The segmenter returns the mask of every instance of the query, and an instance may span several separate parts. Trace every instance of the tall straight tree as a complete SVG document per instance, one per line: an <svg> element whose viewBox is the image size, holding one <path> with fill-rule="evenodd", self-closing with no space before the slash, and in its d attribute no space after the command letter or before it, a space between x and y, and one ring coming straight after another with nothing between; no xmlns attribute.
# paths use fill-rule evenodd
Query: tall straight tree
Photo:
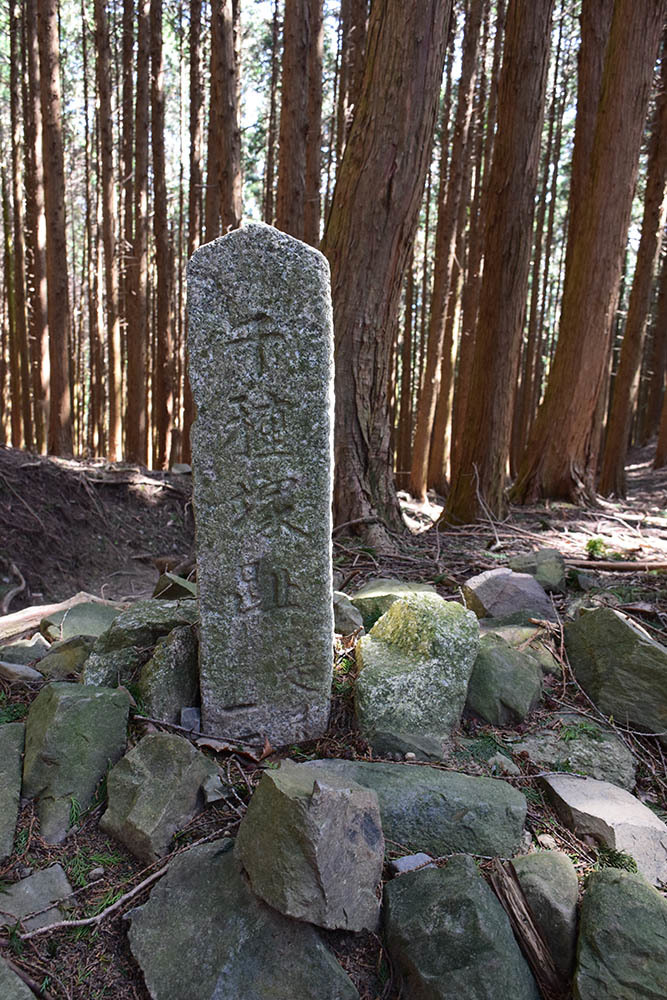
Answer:
<svg viewBox="0 0 667 1000"><path fill-rule="evenodd" d="M336 388L334 520L337 525L380 517L389 527L402 527L395 490L391 460L387 393L391 349L402 283L415 232L422 193L429 163L446 47L450 8L448 0L377 0L372 6L368 30L366 64L360 98L337 179L322 247L331 264L336 358ZM385 532L367 524L368 534L386 539Z"/></svg>
<svg viewBox="0 0 667 1000"><path fill-rule="evenodd" d="M662 64L659 91L650 143L642 227L617 374L615 378L598 488L603 495L614 494L624 497L626 490L625 464L633 414L637 401L640 368L654 276L660 250L667 207L667 50L663 39Z"/></svg>
<svg viewBox="0 0 667 1000"><path fill-rule="evenodd" d="M337 100L336 149L336 159L340 162L356 108L358 104L363 80L368 12L368 0L341 0L340 7L341 55L340 61Z"/></svg>
<svg viewBox="0 0 667 1000"><path fill-rule="evenodd" d="M302 240L305 234L306 156L308 128L308 94L309 54L312 36L312 0L285 0L281 103L279 134L279 152L276 203L276 227Z"/></svg>
<svg viewBox="0 0 667 1000"><path fill-rule="evenodd" d="M163 0L151 0L151 123L154 205L153 217L157 279L156 312L156 351L153 400L154 408L155 450L154 467L162 469L168 466L170 455L173 412L174 339L170 311L171 274L165 157L165 105L162 33Z"/></svg>
<svg viewBox="0 0 667 1000"><path fill-rule="evenodd" d="M38 7L38 35L40 62L41 105L43 126L43 153L45 189L46 248L50 374L50 400L47 445L49 453L59 455L72 455L72 415L70 381L70 359L68 341L70 322L65 209L65 187L62 124L58 19L58 0L40 0Z"/></svg>
<svg viewBox="0 0 667 1000"><path fill-rule="evenodd" d="M314 246L319 245L321 216L320 207L320 183L322 120L322 76L324 29L323 14L323 0L308 0L311 29L311 40L309 48L308 67L307 123L305 165L304 240Z"/></svg>
<svg viewBox="0 0 667 1000"><path fill-rule="evenodd" d="M239 0L213 0L211 7L211 91L209 115L207 184L205 206L206 239L210 240L240 226L242 211L241 184L241 144L238 108L239 86L239 69L238 35Z"/></svg>
<svg viewBox="0 0 667 1000"><path fill-rule="evenodd" d="M99 140L102 178L101 206L102 210L102 235L104 254L104 268L106 299L106 319L108 367L107 383L108 399L108 456L113 461L118 461L122 457L121 378L121 353L118 266L116 239L117 226L113 166L113 125L111 99L111 56L108 23L105 0L95 0L95 32L97 88L99 104Z"/></svg>
<svg viewBox="0 0 667 1000"><path fill-rule="evenodd" d="M49 374L49 349L47 315L46 256L46 226L44 210L44 185L42 143L42 118L40 96L40 76L37 31L37 0L26 0L24 23L27 70L27 83L24 98L26 213L26 244L28 268L30 279L28 286L29 304L29 336L32 350L33 378L33 396L35 404L35 432L37 449L41 452L46 451L46 432L48 424Z"/></svg>
<svg viewBox="0 0 667 1000"><path fill-rule="evenodd" d="M639 153L653 76L654 65L667 7L664 0L639 5L632 0L616 0L607 48L588 176L571 215L571 226L575 227L569 242L563 293L559 336L545 396L530 435L512 496L521 501L544 497L577 500L593 491L599 439L595 416L607 372L612 322L616 304L638 165Z"/></svg>
<svg viewBox="0 0 667 1000"><path fill-rule="evenodd" d="M134 186L134 231L131 257L127 263L127 393L125 426L126 442L126 459L145 465L148 459L147 366L148 322L147 300L148 292L148 166L150 31L150 0L139 0L138 14L136 92Z"/></svg>
<svg viewBox="0 0 667 1000"><path fill-rule="evenodd" d="M412 457L410 492L421 499L426 498L429 451L440 385L441 367L445 340L448 301L454 309L454 296L450 295L452 289L458 218L466 160L465 154L472 114L483 3L470 3L468 7L464 36L461 74L460 78L449 175L445 171L445 154L443 150L435 244L434 276L424 378L419 400ZM448 348L451 355L451 343Z"/></svg>
<svg viewBox="0 0 667 1000"><path fill-rule="evenodd" d="M510 444L513 400L524 315L532 237L532 228L549 54L553 0L536 4L531 0L510 0L507 13L505 47L498 94L498 127L490 176L484 249L484 263L472 373L473 394L466 407L467 433L462 445L460 466L450 491L444 517L453 522L472 522L487 506L496 516L503 510L505 479Z"/></svg>
<svg viewBox="0 0 667 1000"><path fill-rule="evenodd" d="M657 430L660 422L661 406L667 378L667 246L665 246L658 280L657 305L652 330L652 337L647 364L647 380L646 397L638 431L639 444L646 444Z"/></svg>

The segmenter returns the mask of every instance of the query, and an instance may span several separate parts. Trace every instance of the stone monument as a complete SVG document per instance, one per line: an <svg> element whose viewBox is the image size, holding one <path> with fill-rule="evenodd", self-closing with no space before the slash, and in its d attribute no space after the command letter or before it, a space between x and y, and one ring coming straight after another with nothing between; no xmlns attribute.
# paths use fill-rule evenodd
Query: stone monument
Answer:
<svg viewBox="0 0 667 1000"><path fill-rule="evenodd" d="M332 670L331 494L332 488L333 360L332 317L328 263L320 252L270 227L254 223L199 248L188 266L189 372L197 413L192 440L198 580L201 620L200 667L203 730L260 746L266 736L274 746L319 736L327 726Z"/></svg>

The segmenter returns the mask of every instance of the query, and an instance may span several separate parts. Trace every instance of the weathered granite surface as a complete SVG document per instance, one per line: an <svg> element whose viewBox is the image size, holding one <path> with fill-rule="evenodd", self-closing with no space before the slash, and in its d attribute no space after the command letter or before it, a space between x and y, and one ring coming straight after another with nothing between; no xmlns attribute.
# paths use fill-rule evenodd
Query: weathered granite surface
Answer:
<svg viewBox="0 0 667 1000"><path fill-rule="evenodd" d="M0 862L12 852L21 790L22 762L25 728L23 723L15 722L0 725Z"/></svg>
<svg viewBox="0 0 667 1000"><path fill-rule="evenodd" d="M266 735L275 746L321 735L328 721L333 642L331 536L333 372L332 321L328 262L318 251L268 226L253 224L202 247L193 255L188 268L190 378L198 415L192 433L195 513L201 619L200 666L203 730L261 744Z"/></svg>
<svg viewBox="0 0 667 1000"><path fill-rule="evenodd" d="M578 885L577 873L571 860L565 853L556 850L536 852L513 859L512 863L521 887L537 925L549 947L557 969L567 980L573 972L576 939Z"/></svg>

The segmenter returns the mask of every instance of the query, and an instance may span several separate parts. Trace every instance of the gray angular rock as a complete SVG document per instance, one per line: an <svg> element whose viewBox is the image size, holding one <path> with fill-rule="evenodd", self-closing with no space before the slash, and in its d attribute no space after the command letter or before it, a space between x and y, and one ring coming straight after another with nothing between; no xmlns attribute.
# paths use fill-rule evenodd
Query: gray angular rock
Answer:
<svg viewBox="0 0 667 1000"><path fill-rule="evenodd" d="M253 890L264 901L285 915L331 929L376 930L379 919L379 899L376 893L380 883L384 858L384 842L376 793L353 782L287 761L278 770L265 773L254 793L237 835L236 854L247 873Z"/></svg>
<svg viewBox="0 0 667 1000"><path fill-rule="evenodd" d="M542 687L542 670L533 657L511 647L500 636L489 634L482 637L468 686L466 708L490 724L500 726L511 726L524 720L536 707L540 700Z"/></svg>
<svg viewBox="0 0 667 1000"><path fill-rule="evenodd" d="M0 996L5 1000L35 1000L35 995L13 970L9 966L0 956Z"/></svg>
<svg viewBox="0 0 667 1000"><path fill-rule="evenodd" d="M223 840L194 848L173 860L164 878L153 889L148 903L130 912L129 944L142 970L151 1000L298 1000L359 1000L359 994L312 927L285 917L259 901L250 890L231 851L232 842Z"/></svg>
<svg viewBox="0 0 667 1000"><path fill-rule="evenodd" d="M515 573L505 567L486 571L467 580L463 587L463 594L467 606L472 609L479 618L490 617L503 619L505 623L522 624L533 618L555 622L556 616L552 604L545 592L533 576L523 573Z"/></svg>
<svg viewBox="0 0 667 1000"><path fill-rule="evenodd" d="M509 566L514 572L527 573L535 577L538 583L548 592L566 593L566 573L563 555L557 549L549 548L541 548L529 553L518 555L509 560Z"/></svg>
<svg viewBox="0 0 667 1000"><path fill-rule="evenodd" d="M94 644L94 638L81 635L54 642L46 654L39 660L39 670L42 675L52 680L63 680L68 677L79 676L83 669L84 664L91 652Z"/></svg>
<svg viewBox="0 0 667 1000"><path fill-rule="evenodd" d="M198 620L197 602L191 599L174 601L152 599L137 602L116 617L109 628L97 640L84 666L83 683L112 686L137 681L141 667L149 660L153 648L159 639L167 635L176 627L196 624Z"/></svg>
<svg viewBox="0 0 667 1000"><path fill-rule="evenodd" d="M25 931L34 930L64 919L64 915L57 905L73 893L61 864L54 864L31 875L9 886L4 886L0 899L0 927L15 924L19 919ZM33 913L37 915L29 917Z"/></svg>
<svg viewBox="0 0 667 1000"><path fill-rule="evenodd" d="M355 594L350 597L350 601L361 614L364 627L368 632L377 621L391 606L397 600L416 593L437 593L432 585L409 581L405 582L388 578L378 578L363 585Z"/></svg>
<svg viewBox="0 0 667 1000"><path fill-rule="evenodd" d="M23 723L16 722L0 724L0 863L12 853L16 824L18 816L21 789L22 759L24 745L25 727Z"/></svg>
<svg viewBox="0 0 667 1000"><path fill-rule="evenodd" d="M575 1000L661 1000L667 995L667 900L639 875L609 868L590 874L581 910L574 989Z"/></svg>
<svg viewBox="0 0 667 1000"><path fill-rule="evenodd" d="M435 593L415 593L396 600L357 645L357 661L359 672L355 688L355 709L360 730L376 749L374 738L379 731L386 746L387 735L391 734L409 744L411 735L442 741L458 725L465 701L468 684L479 643L479 633L476 618L459 604L445 601Z"/></svg>
<svg viewBox="0 0 667 1000"><path fill-rule="evenodd" d="M515 753L527 753L531 761L541 770L567 770L608 782L631 791L635 787L636 776L635 757L612 730L580 715L564 712L553 715L546 723L523 737L520 742L514 743L512 748Z"/></svg>
<svg viewBox="0 0 667 1000"><path fill-rule="evenodd" d="M14 640L11 642L0 645L0 661L8 663L29 665L39 660L50 648L49 644L40 633L36 633L29 639Z"/></svg>
<svg viewBox="0 0 667 1000"><path fill-rule="evenodd" d="M179 723L182 707L193 705L198 699L199 690L197 657L198 645L194 629L190 626L179 626L172 630L167 637L158 640L152 657L142 668L137 687L138 693L149 716L171 723Z"/></svg>
<svg viewBox="0 0 667 1000"><path fill-rule="evenodd" d="M6 663L0 660L0 676L12 683L31 684L43 681L43 675L38 671L33 668L23 664L13 663Z"/></svg>
<svg viewBox="0 0 667 1000"><path fill-rule="evenodd" d="M128 850L149 865L168 852L172 836L204 807L202 786L206 778L217 773L216 766L188 741L178 736L165 733L153 733L146 736L113 767L107 778L108 807L100 822L100 829L124 843Z"/></svg>
<svg viewBox="0 0 667 1000"><path fill-rule="evenodd" d="M427 854L420 852L419 853L405 856L395 859L390 862L390 867L394 874L403 874L423 867L436 868L437 866L433 863L433 859Z"/></svg>
<svg viewBox="0 0 667 1000"><path fill-rule="evenodd" d="M35 798L41 836L50 843L58 843L64 838L76 814L90 804L98 784L110 764L114 764L125 750L129 709L129 695L124 691L55 681L44 688L31 705L26 722L25 752L23 774L23 796Z"/></svg>
<svg viewBox="0 0 667 1000"><path fill-rule="evenodd" d="M339 591L334 591L333 596L334 626L335 633L346 636L351 634L363 628L363 620L361 614L358 610L352 603L347 595Z"/></svg>
<svg viewBox="0 0 667 1000"><path fill-rule="evenodd" d="M333 629L331 550L333 335L328 263L320 252L270 227L252 223L198 249L188 265L189 373L198 416L192 431L194 498L201 617L200 668L203 730L262 746L266 735L274 746L320 736L327 726L330 705Z"/></svg>
<svg viewBox="0 0 667 1000"><path fill-rule="evenodd" d="M640 872L652 883L667 882L667 825L645 805L628 792L609 783L591 778L582 778L561 774L542 779L560 817L567 826L578 834L588 834L612 849L625 852L633 857Z"/></svg>
<svg viewBox="0 0 667 1000"><path fill-rule="evenodd" d="M642 629L622 614L609 608L600 608L582 614L577 620L565 626L565 642L569 660L578 681L600 710L614 717L619 724L634 726L659 734L662 743L667 747L667 648L655 641Z"/></svg>
<svg viewBox="0 0 667 1000"><path fill-rule="evenodd" d="M372 789L377 793L384 835L389 849L395 845L415 852L424 851L435 857L459 851L485 855L511 856L520 846L527 805L524 795L503 781L484 777L471 777L465 774L409 764L337 760L315 760L301 766L329 770L334 774Z"/></svg>
<svg viewBox="0 0 667 1000"><path fill-rule="evenodd" d="M544 674L552 674L560 677L562 673L562 667L558 660L553 654L544 640L545 634L541 628L533 626L509 625L498 624L492 619L480 619L479 624L482 635L491 634L496 634L506 641L510 646L523 652L532 655L539 664Z"/></svg>
<svg viewBox="0 0 667 1000"><path fill-rule="evenodd" d="M504 998L515 1000L538 1000L539 993L532 975L513 936L508 919L499 901L477 870L473 858L462 856L451 859L443 869L425 869L395 878L385 888L384 924L387 948L392 961L400 972L407 996L412 1000L498 1000Z"/></svg>
<svg viewBox="0 0 667 1000"><path fill-rule="evenodd" d="M71 607L64 614L61 624L61 638L65 640L79 636L98 637L108 630L126 605L119 604L106 604L98 602L82 602Z"/></svg>
<svg viewBox="0 0 667 1000"><path fill-rule="evenodd" d="M537 925L549 947L557 969L566 980L570 979L574 968L577 922L578 879L573 863L567 855L560 851L543 851L514 858L512 862L520 885Z"/></svg>

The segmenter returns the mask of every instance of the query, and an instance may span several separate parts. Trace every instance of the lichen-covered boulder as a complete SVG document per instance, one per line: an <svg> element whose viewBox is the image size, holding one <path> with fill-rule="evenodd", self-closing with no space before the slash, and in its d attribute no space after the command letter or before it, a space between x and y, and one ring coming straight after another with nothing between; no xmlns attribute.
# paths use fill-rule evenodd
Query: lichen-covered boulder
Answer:
<svg viewBox="0 0 667 1000"><path fill-rule="evenodd" d="M188 741L178 736L164 733L153 733L146 736L113 767L107 778L108 807L100 822L100 828L125 844L128 850L148 865L168 852L172 836L203 809L204 803L202 785L208 777L217 773L216 766Z"/></svg>
<svg viewBox="0 0 667 1000"><path fill-rule="evenodd" d="M50 843L60 843L81 811L90 804L98 784L110 765L115 763L125 751L130 698L126 691L55 681L43 689L32 704L26 720L25 751L23 773L23 796L35 798L41 836Z"/></svg>
<svg viewBox="0 0 667 1000"><path fill-rule="evenodd" d="M445 739L459 722L465 701L468 683L479 644L479 633L475 616L456 603L446 601L435 593L418 593L395 601L357 646L357 663L360 670L355 689L355 708L360 731L372 744L377 735L386 742L389 733L408 744L410 734L437 739Z"/></svg>
<svg viewBox="0 0 667 1000"><path fill-rule="evenodd" d="M141 668L148 660L157 641L179 626L196 624L198 620L197 601L190 599L176 601L162 600L147 600L137 602L116 617L109 628L97 640L84 666L83 683L113 686L137 680Z"/></svg>
<svg viewBox="0 0 667 1000"><path fill-rule="evenodd" d="M137 687L138 694L148 715L166 722L179 723L181 709L196 704L199 689L197 656L198 644L194 629L189 625L175 627L166 638L158 640L152 657L142 668Z"/></svg>
<svg viewBox="0 0 667 1000"><path fill-rule="evenodd" d="M140 967L152 1000L320 1000L359 1000L358 992L311 925L285 917L258 899L249 887L232 852L233 841L221 840L196 847L173 859L166 874L152 890L148 902L128 913L131 924L128 936L132 952Z"/></svg>
<svg viewBox="0 0 667 1000"><path fill-rule="evenodd" d="M512 571L531 574L547 592L566 593L566 575L564 559L561 553L557 549L549 548L541 548L529 553L518 555L509 560L509 565Z"/></svg>
<svg viewBox="0 0 667 1000"><path fill-rule="evenodd" d="M398 845L413 852L423 851L435 857L459 851L475 854L507 857L515 854L520 845L527 808L525 796L504 781L483 777L472 777L464 774L411 764L370 762L336 759L314 761L302 764L304 768L324 769L348 781L353 781L377 793L384 836L389 846Z"/></svg>
<svg viewBox="0 0 667 1000"><path fill-rule="evenodd" d="M530 759L540 770L553 771L569 771L608 782L631 791L635 788L636 768L634 755L612 730L589 718L572 713L563 712L555 714L512 746L514 754L526 753Z"/></svg>
<svg viewBox="0 0 667 1000"><path fill-rule="evenodd" d="M567 855L560 851L542 851L514 858L512 863L521 887L537 925L549 947L557 969L567 981L571 978L574 965L577 919L578 879L573 863Z"/></svg>
<svg viewBox="0 0 667 1000"><path fill-rule="evenodd" d="M556 617L552 604L544 590L532 575L525 573L515 573L506 567L486 571L467 580L463 587L463 594L467 606L472 609L479 618L490 617L503 620L507 624L527 624L529 619L537 619L554 621Z"/></svg>
<svg viewBox="0 0 667 1000"><path fill-rule="evenodd" d="M574 1000L662 1000L667 994L667 900L639 875L608 867L589 876L581 910L574 988Z"/></svg>
<svg viewBox="0 0 667 1000"><path fill-rule="evenodd" d="M389 608L395 601L416 593L437 593L432 585L412 582L403 582L395 579L379 578L364 584L355 594L350 597L350 601L361 614L366 631L370 630L376 622Z"/></svg>
<svg viewBox="0 0 667 1000"><path fill-rule="evenodd" d="M21 787L22 759L24 744L25 727L22 722L0 724L0 863L12 852L16 825L18 815Z"/></svg>
<svg viewBox="0 0 667 1000"><path fill-rule="evenodd" d="M236 853L248 875L252 889L260 898L283 914L327 928L353 930L376 930L379 918L379 900L376 892L380 884L384 859L384 843L377 797L371 790L327 772L284 761L279 769L264 773L238 830Z"/></svg>
<svg viewBox="0 0 667 1000"><path fill-rule="evenodd" d="M570 663L578 681L600 710L621 722L660 734L660 741L667 747L667 648L654 640L642 629L622 614L609 608L600 608L582 614L572 623L565 625L565 643Z"/></svg>
<svg viewBox="0 0 667 1000"><path fill-rule="evenodd" d="M384 924L387 950L403 981L404 994L412 1000L497 1000L501 997L516 1000L539 1000L539 993L529 968L514 938L509 921L499 901L478 871L472 858L465 856L453 857L443 869L424 869L394 878L385 888Z"/></svg>
<svg viewBox="0 0 667 1000"><path fill-rule="evenodd" d="M482 637L467 689L466 707L488 723L499 726L510 726L523 721L536 707L540 699L542 687L542 669L531 655L512 648L500 636L489 634Z"/></svg>

